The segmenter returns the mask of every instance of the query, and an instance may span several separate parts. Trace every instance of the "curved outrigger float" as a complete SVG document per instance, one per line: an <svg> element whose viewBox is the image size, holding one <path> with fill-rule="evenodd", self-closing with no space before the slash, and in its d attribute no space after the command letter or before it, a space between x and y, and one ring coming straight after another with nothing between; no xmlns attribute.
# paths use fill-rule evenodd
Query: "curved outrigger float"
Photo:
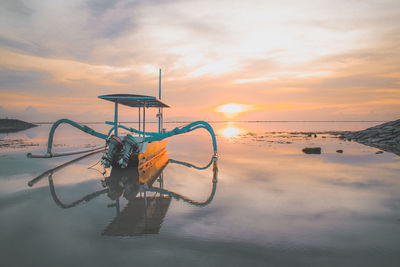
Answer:
<svg viewBox="0 0 400 267"><path fill-rule="evenodd" d="M217 159L217 147L216 138L212 127L206 121L197 121L182 127L177 127L170 131L166 131L163 127L163 108L171 107L161 100L161 70L160 68L159 89L159 98L151 96L128 94L115 94L98 96L99 98L113 102L115 110L113 122L106 121L105 123L112 126L107 133L98 132L91 128L68 119L61 119L55 122L52 126L48 137L47 152L42 155L38 155L30 153L26 154L30 158L49 158L105 150L101 162L105 168L113 167L120 168L126 168L129 164L134 163L139 166L143 164L159 154L166 146L169 137L186 133L199 129L205 129L210 133L213 145L213 158ZM86 133L101 139L105 140L105 146L100 146L85 150L56 153L52 151L53 145L54 134L57 128L60 124L68 124ZM138 108L138 129L128 127L123 125L118 122L118 105L120 104L134 108ZM146 131L146 108L158 108L158 132L150 132ZM130 132L124 136L119 135L119 128L123 129Z"/></svg>

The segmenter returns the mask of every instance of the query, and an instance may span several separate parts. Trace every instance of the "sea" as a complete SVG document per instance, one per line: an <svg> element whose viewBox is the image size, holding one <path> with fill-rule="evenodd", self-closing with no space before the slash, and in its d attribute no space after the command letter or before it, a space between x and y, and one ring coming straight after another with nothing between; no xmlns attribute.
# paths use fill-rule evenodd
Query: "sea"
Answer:
<svg viewBox="0 0 400 267"><path fill-rule="evenodd" d="M333 131L359 131L382 122L304 122L211 122L215 131L218 149L218 159L213 158L212 138L204 129L169 138L167 149L169 162L159 170L162 174L152 185L165 191L154 192L142 185L135 198L107 194L105 180L113 174L100 164L102 153L92 154L62 168L48 172L30 188L28 182L48 170L79 157L75 155L47 159L26 157L26 153L45 154L50 124L44 124L24 131L0 135L0 266L388 266L400 266L400 156L351 141L341 140ZM64 125L59 127L54 137L54 152L62 152L104 145L104 141L81 132L70 126ZM108 125L85 124L98 131L108 132ZM303 148L321 148L320 154L305 154ZM164 123L168 131L185 123ZM158 125L149 123L149 130L155 130ZM131 128L136 123L126 123Z"/></svg>

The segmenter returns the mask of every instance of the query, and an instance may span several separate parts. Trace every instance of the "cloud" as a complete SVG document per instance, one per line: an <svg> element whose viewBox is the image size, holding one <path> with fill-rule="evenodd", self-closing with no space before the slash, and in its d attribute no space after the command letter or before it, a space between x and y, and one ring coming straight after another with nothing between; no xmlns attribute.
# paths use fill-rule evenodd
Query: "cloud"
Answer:
<svg viewBox="0 0 400 267"><path fill-rule="evenodd" d="M0 68L0 91L40 91L47 87L42 83L47 80L51 79L51 75L49 73L36 70L32 69L28 70L20 70Z"/></svg>
<svg viewBox="0 0 400 267"><path fill-rule="evenodd" d="M111 39L117 38L128 31L135 31L135 8L136 4L131 4L126 1L88 1L86 5L88 12L85 28L93 37Z"/></svg>
<svg viewBox="0 0 400 267"><path fill-rule="evenodd" d="M4 9L10 12L22 16L20 17L24 17L32 15L33 11L33 9L28 6L23 2L25 1L17 0L3 0L2 3Z"/></svg>
<svg viewBox="0 0 400 267"><path fill-rule="evenodd" d="M29 54L46 57L50 54L48 50L41 46L36 43L31 43L26 41L9 39L3 36L0 36L0 47L5 47L13 51L22 51Z"/></svg>
<svg viewBox="0 0 400 267"><path fill-rule="evenodd" d="M324 182L329 184L346 187L361 189L373 188L376 187L389 186L389 184L383 182L378 180L357 181L348 181L341 179L337 179L335 180L325 180Z"/></svg>
<svg viewBox="0 0 400 267"><path fill-rule="evenodd" d="M337 77L324 79L321 83L317 85L320 88L332 88L336 89L341 88L351 88L355 87L367 89L385 89L389 88L390 89L394 88L396 89L400 89L400 78L395 78L377 77L362 75L353 75L355 76L341 77Z"/></svg>
<svg viewBox="0 0 400 267"><path fill-rule="evenodd" d="M35 91L47 92L50 96L94 98L101 93L130 93L155 94L157 87L157 68L163 68L163 86L167 102L178 108L170 112L175 117L184 112L192 117L201 116L209 118L218 118L208 109L226 102L249 103L261 106L275 107L274 119L289 119L296 107L303 111L304 120L316 113L307 113L305 106L320 107L320 116L330 119L342 118L347 111L349 116L362 118L372 110L385 110L376 114L383 117L394 116L398 113L389 100L398 100L400 53L398 49L400 44L399 1L322 1L317 3L313 1L285 1L281 2L253 0L249 2L235 1L85 1L77 0L58 2L46 0L42 1L1 1L0 6L0 24L1 88L10 87L6 94L9 100L17 98L18 92L26 92L32 96ZM31 105L43 107L45 101L58 101L43 95L41 101ZM252 118L272 116L257 109L257 114L248 113ZM69 110L66 102L58 104L60 109ZM18 105L0 102L6 109ZM15 90L15 97L10 99L9 90ZM343 112L339 115L335 109L339 104ZM370 105L374 101L379 101L379 106L374 107ZM28 105L25 101L18 106L23 109ZM68 104L80 101L71 99ZM83 108L82 113L89 111Z"/></svg>

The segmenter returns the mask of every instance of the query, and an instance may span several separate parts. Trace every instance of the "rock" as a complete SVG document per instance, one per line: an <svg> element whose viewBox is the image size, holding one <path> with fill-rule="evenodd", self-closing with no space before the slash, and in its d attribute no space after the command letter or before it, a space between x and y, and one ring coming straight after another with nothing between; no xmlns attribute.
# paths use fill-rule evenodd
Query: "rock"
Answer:
<svg viewBox="0 0 400 267"><path fill-rule="evenodd" d="M383 150L376 154L384 153L382 152L385 151L392 152L400 156L400 120L396 120L365 129L365 130L353 132L344 132L340 134L339 138L350 141L353 140L359 143L373 147Z"/></svg>
<svg viewBox="0 0 400 267"><path fill-rule="evenodd" d="M308 154L321 154L321 147L312 147L308 148L309 147L305 148L301 151L303 151L303 153Z"/></svg>
<svg viewBox="0 0 400 267"><path fill-rule="evenodd" d="M336 150L337 153L343 153L343 150L339 149L340 150Z"/></svg>

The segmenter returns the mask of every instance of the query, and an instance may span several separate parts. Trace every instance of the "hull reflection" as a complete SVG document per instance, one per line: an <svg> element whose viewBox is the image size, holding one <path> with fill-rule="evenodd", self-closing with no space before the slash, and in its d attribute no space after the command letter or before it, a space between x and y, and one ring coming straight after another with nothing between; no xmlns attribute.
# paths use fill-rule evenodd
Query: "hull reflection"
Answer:
<svg viewBox="0 0 400 267"><path fill-rule="evenodd" d="M163 221L169 208L172 199L181 200L191 205L203 207L211 203L216 192L218 171L217 162L217 157L213 156L208 164L200 167L190 163L177 160L169 159L167 149L162 149L154 154L145 161L132 160L126 168L113 167L109 176L104 178L101 182L104 189L88 194L77 200L70 203L63 202L57 195L53 179L54 174L57 172L57 168L51 170L47 172L51 196L58 206L65 209L74 207L79 204L87 202L104 194L110 199L115 201L107 207L115 207L116 211L115 217L102 233L102 235L111 236L134 236L159 233ZM190 168L194 168L200 170L206 170L213 165L212 188L209 197L203 201L194 200L187 196L164 188L164 177L163 172L169 164L178 164ZM124 207L121 207L121 197L125 198L128 202Z"/></svg>
<svg viewBox="0 0 400 267"><path fill-rule="evenodd" d="M114 219L103 232L102 235L111 236L134 236L148 234L156 234L160 232L161 225L171 202L171 197L160 197L138 197L128 202L124 209Z"/></svg>

